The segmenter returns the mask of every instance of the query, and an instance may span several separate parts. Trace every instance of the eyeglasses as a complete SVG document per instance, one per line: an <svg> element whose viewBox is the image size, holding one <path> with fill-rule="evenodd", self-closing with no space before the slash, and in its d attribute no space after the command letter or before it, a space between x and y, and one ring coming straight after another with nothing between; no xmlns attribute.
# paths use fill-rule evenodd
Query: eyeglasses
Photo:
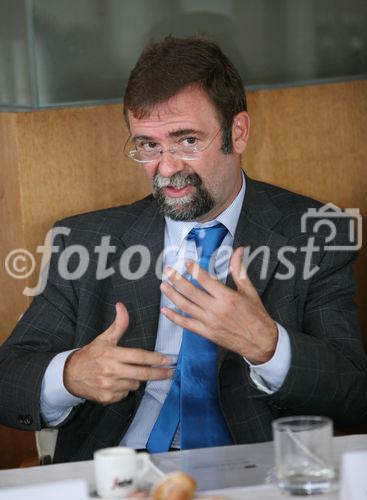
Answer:
<svg viewBox="0 0 367 500"><path fill-rule="evenodd" d="M194 136L186 136L174 141L170 147L164 150L160 144L151 139L138 138L132 143L130 138L128 140L124 148L124 154L128 157L141 164L152 163L160 160L164 152L168 152L176 157L176 158L189 161L197 159L201 153L205 151L213 142L221 130L221 128L219 128L213 137L207 141L203 141ZM131 143L136 149L129 150L129 144L131 147Z"/></svg>

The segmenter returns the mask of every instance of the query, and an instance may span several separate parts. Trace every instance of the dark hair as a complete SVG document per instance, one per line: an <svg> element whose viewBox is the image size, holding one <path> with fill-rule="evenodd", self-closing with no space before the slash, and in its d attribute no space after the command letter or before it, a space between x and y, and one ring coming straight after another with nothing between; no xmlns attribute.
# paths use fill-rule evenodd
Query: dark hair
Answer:
<svg viewBox="0 0 367 500"><path fill-rule="evenodd" d="M146 46L132 71L127 84L124 97L124 115L128 126L128 110L140 118L149 115L153 106L165 102L188 86L195 85L203 89L217 110L221 124L223 141L222 151L227 154L232 153L232 139L231 130L234 116L239 112L247 110L245 91L240 75L232 63L215 42L199 37L177 38L169 35L160 42L150 44Z"/></svg>

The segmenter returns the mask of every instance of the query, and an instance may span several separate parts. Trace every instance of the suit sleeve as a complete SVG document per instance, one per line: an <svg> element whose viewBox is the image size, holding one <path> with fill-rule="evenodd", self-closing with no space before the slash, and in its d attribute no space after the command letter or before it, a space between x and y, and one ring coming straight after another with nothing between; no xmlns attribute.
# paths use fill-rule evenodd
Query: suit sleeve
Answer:
<svg viewBox="0 0 367 500"><path fill-rule="evenodd" d="M352 423L361 419L367 414L367 360L360 335L357 309L354 299L356 288L352 265L357 252L345 250L323 250L318 261L318 270L309 281L303 280L296 289L297 296L292 310L288 304L289 319L296 315L299 321L290 321L285 326L289 336L291 351L291 362L286 378L278 391L263 397L275 408L285 414L318 414L329 416L342 425ZM345 232L339 230L337 244L342 245L347 243Z"/></svg>
<svg viewBox="0 0 367 500"><path fill-rule="evenodd" d="M70 350L58 354L52 359L47 368L42 382L40 402L41 404L41 414L46 424L50 427L55 427L61 424L69 415L74 407L86 401L74 395L69 392L64 385L63 380L64 367L67 359L75 350Z"/></svg>

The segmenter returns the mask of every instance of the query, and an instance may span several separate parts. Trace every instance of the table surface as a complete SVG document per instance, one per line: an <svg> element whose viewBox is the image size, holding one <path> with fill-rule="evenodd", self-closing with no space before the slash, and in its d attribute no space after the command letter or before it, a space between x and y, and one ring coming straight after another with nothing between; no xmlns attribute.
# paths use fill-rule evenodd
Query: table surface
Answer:
<svg viewBox="0 0 367 500"><path fill-rule="evenodd" d="M254 500L260 498L264 500L280 500L286 498L282 493L278 492L273 482L273 473L274 463L272 442L257 444L190 450L150 455L153 462L163 473L175 470L183 470L194 476L198 483L198 491L204 493L210 491L210 495L221 495L221 498ZM26 468L4 470L0 471L0 488L8 488L75 479L83 479L87 481L90 493L95 489L93 466L93 461L85 461ZM336 466L338 466L341 454L348 451L358 451L367 450L367 435L352 435L333 438L333 448ZM337 491L323 495L313 495L313 499L321 498L325 500L337 499Z"/></svg>

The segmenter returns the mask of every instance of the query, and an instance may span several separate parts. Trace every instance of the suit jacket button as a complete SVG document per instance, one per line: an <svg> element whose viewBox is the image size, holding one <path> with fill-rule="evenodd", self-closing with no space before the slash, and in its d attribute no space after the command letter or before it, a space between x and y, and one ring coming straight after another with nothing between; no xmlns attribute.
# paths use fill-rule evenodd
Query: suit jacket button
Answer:
<svg viewBox="0 0 367 500"><path fill-rule="evenodd" d="M31 425L33 421L31 415L19 415L19 423L23 425Z"/></svg>
<svg viewBox="0 0 367 500"><path fill-rule="evenodd" d="M24 421L25 425L31 425L33 422L33 420L31 416L29 415L26 416Z"/></svg>

